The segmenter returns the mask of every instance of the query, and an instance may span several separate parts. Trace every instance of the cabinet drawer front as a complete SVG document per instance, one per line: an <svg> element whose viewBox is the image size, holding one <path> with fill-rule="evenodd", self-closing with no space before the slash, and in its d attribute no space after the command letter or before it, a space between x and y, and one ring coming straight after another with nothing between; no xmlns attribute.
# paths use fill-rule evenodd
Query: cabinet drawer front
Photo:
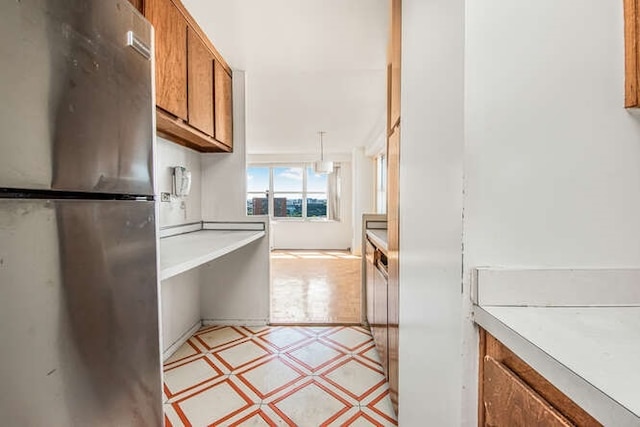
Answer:
<svg viewBox="0 0 640 427"><path fill-rule="evenodd" d="M484 373L483 377L484 389L484 405L486 413L485 426L498 427L536 426L545 427L565 427L573 425L554 408L505 366L488 355L484 359Z"/></svg>

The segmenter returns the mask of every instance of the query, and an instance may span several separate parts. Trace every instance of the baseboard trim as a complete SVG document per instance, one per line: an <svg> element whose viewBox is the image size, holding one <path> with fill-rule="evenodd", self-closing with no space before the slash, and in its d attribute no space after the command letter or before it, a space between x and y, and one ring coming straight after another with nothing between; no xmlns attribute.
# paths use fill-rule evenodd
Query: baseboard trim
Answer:
<svg viewBox="0 0 640 427"><path fill-rule="evenodd" d="M200 329L203 324L200 320L195 323L185 332L171 345L163 352L163 362L173 355L190 337L194 335L196 331Z"/></svg>
<svg viewBox="0 0 640 427"><path fill-rule="evenodd" d="M268 319L202 319L202 326L216 326L220 325L229 326L265 326L269 324Z"/></svg>

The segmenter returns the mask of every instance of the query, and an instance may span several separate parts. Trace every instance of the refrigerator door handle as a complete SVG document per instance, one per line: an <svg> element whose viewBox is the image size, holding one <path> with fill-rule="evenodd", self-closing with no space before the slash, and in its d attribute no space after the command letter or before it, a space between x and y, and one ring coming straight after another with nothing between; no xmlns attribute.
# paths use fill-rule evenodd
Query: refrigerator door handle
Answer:
<svg viewBox="0 0 640 427"><path fill-rule="evenodd" d="M136 34L131 30L127 32L127 46L133 47L133 49L147 60L151 60L151 51L150 47L145 44Z"/></svg>

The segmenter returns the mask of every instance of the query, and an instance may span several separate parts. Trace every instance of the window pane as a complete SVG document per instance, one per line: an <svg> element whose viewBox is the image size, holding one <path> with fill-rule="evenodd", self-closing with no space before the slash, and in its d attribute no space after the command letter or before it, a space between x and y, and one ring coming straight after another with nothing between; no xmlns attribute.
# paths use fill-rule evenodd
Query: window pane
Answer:
<svg viewBox="0 0 640 427"><path fill-rule="evenodd" d="M269 188L269 167L247 167L247 192L262 192L266 198L266 193Z"/></svg>
<svg viewBox="0 0 640 427"><path fill-rule="evenodd" d="M307 192L326 192L327 190L328 174L319 174L314 172L313 168L309 167L307 170Z"/></svg>
<svg viewBox="0 0 640 427"><path fill-rule="evenodd" d="M301 193L275 193L274 198L274 217L295 217L302 218L302 202L303 198Z"/></svg>
<svg viewBox="0 0 640 427"><path fill-rule="evenodd" d="M301 193L303 190L303 169L300 167L273 167L274 185L274 192L290 192Z"/></svg>
<svg viewBox="0 0 640 427"><path fill-rule="evenodd" d="M269 207L268 200L264 193L247 193L247 200L246 204L247 208L247 215L268 215L269 211L268 212Z"/></svg>
<svg viewBox="0 0 640 427"><path fill-rule="evenodd" d="M326 193L318 194L307 194L307 218L327 218L327 197Z"/></svg>

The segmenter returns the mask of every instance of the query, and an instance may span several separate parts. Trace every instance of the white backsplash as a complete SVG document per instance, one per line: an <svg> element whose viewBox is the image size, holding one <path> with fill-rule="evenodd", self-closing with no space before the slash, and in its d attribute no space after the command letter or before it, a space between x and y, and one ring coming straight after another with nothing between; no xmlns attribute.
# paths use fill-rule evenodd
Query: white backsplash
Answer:
<svg viewBox="0 0 640 427"><path fill-rule="evenodd" d="M160 227L202 221L201 198L201 177L200 154L193 150L179 145L158 136L157 141L157 176L159 193L172 192L172 167L183 166L191 171L192 181L190 194L186 197L180 197L172 196L170 202L161 202L159 216Z"/></svg>

